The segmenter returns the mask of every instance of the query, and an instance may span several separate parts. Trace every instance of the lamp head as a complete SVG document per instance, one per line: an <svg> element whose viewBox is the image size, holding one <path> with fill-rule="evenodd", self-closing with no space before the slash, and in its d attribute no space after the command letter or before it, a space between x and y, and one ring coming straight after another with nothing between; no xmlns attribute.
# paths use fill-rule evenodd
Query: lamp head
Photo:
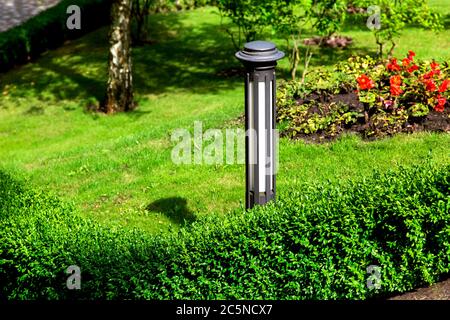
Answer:
<svg viewBox="0 0 450 320"><path fill-rule="evenodd" d="M276 65L276 61L281 59L285 56L284 52L278 50L274 44L270 42L264 41L253 41L245 44L244 49L240 51L235 54L236 58L243 62L243 64L249 67L268 67Z"/></svg>

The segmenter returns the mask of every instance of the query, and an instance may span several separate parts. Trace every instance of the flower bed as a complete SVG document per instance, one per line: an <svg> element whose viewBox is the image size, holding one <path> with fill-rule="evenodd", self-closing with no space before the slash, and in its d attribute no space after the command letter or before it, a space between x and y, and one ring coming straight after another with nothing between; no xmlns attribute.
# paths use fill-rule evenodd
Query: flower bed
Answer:
<svg viewBox="0 0 450 320"><path fill-rule="evenodd" d="M440 64L434 61L414 61L415 52L409 51L406 57L400 61L396 58L380 61L376 61L369 57L353 57L343 63L337 64L331 72L323 69L314 70L309 73L305 85L295 82L287 82L281 83L278 94L278 117L283 133L294 138L304 138L318 142L335 138L344 132L356 132L367 138L378 138L401 132L411 132L423 130L450 132L450 111L448 99L450 84L449 66L447 62Z"/></svg>

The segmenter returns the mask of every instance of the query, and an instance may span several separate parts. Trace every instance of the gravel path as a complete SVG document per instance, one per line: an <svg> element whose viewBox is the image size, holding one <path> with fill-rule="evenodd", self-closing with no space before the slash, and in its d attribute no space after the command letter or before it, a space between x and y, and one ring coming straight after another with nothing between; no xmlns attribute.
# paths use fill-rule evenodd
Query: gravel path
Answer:
<svg viewBox="0 0 450 320"><path fill-rule="evenodd" d="M0 33L22 23L32 17L44 10L57 4L61 0L0 0Z"/></svg>

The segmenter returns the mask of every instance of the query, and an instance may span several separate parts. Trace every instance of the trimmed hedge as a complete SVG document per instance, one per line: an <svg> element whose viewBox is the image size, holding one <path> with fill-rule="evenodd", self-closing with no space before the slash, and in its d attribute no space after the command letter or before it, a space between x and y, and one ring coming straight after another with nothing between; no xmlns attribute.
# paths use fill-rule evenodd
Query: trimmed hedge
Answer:
<svg viewBox="0 0 450 320"><path fill-rule="evenodd" d="M16 65L25 63L37 57L41 54L49 49L53 49L63 44L65 40L75 39L89 32L109 23L110 15L110 6L111 4L109 0L64 0L55 6L30 19L23 24L6 31L0 34L0 72L4 72ZM78 5L81 9L81 13L82 25L81 30L69 30L66 26L66 22L69 15L65 12L70 5Z"/></svg>
<svg viewBox="0 0 450 320"><path fill-rule="evenodd" d="M176 233L154 236L137 231L111 229L79 217L70 205L62 203L52 196L27 189L0 171L0 298L26 299L175 299L361 299L404 291L437 281L440 276L450 271L450 166L441 167L426 163L409 169L403 168L383 174L375 173L371 178L360 181L349 181L340 185L308 186L286 193L275 203L246 212L235 211L224 217L212 216L202 219ZM80 266L82 271L82 288L78 291L67 291L65 269L72 264ZM370 265L379 265L381 273L381 289L369 290L366 285L368 277L366 269Z"/></svg>

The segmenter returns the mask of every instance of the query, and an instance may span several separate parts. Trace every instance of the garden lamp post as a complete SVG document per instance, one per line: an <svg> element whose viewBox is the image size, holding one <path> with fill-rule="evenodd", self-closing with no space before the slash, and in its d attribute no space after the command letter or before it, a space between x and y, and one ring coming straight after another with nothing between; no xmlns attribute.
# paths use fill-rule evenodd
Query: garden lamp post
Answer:
<svg viewBox="0 0 450 320"><path fill-rule="evenodd" d="M262 41L252 41L244 45L244 49L236 53L236 57L246 66L245 83L245 124L246 136L245 140L246 150L246 208L251 208L255 205L262 205L275 198L276 184L275 158L276 144L275 126L276 122L276 87L275 68L278 60L284 57L284 53L278 50L273 43Z"/></svg>

